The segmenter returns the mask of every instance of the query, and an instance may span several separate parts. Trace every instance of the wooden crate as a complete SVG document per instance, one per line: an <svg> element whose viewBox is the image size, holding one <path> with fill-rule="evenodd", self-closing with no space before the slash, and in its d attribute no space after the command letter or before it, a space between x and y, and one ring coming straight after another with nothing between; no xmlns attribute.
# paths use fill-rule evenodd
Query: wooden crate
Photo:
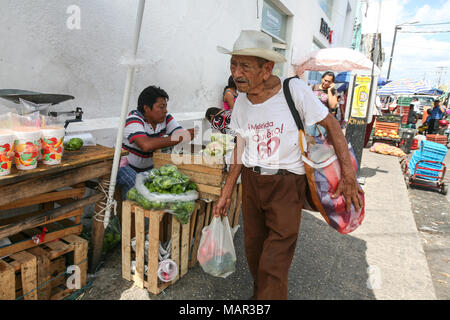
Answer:
<svg viewBox="0 0 450 320"><path fill-rule="evenodd" d="M396 130L394 131L398 132L400 124L398 123L382 122L376 121L375 124L374 132L376 132L379 130L386 131L384 132L389 132L392 130Z"/></svg>
<svg viewBox="0 0 450 320"><path fill-rule="evenodd" d="M222 186L227 176L225 163L215 163L213 158L193 154L175 155L172 159L172 154L158 151L153 154L154 167L158 168L166 164L173 164L177 166L180 171L189 176L190 180L197 184L200 198L214 200L218 199L221 193Z"/></svg>
<svg viewBox="0 0 450 320"><path fill-rule="evenodd" d="M438 143L445 145L447 145L448 139L449 138L445 135L433 134L427 134L426 136L426 140Z"/></svg>
<svg viewBox="0 0 450 320"><path fill-rule="evenodd" d="M145 288L150 292L156 295L174 283L188 272L190 222L186 224L181 224L175 216L164 211L146 210L131 201L124 201L122 209L122 274L123 278L129 281L134 281L134 284L140 288ZM159 246L159 241L166 241L171 239L171 259L178 265L178 275L172 282L161 282L158 278L157 274L159 262L158 260ZM135 256L136 266L134 274L131 271L132 252L131 243L131 232L133 217L134 219L136 238L136 252ZM148 260L146 265L145 261L145 231L146 220L148 223ZM194 213L199 210L199 202L197 201ZM147 264L148 269L147 274L143 273Z"/></svg>
<svg viewBox="0 0 450 320"><path fill-rule="evenodd" d="M48 232L45 236L43 243L53 241L59 238L72 234L79 235L82 231L82 227L81 219L84 209L83 207L43 223L32 226L34 227L8 237L12 243L6 246L0 247L0 258L5 256L38 246L38 243L33 242L32 237L36 235L41 234L43 229L47 228ZM35 211L5 219L0 219L0 227L5 228L9 225L49 210L53 209L55 203L62 205L70 203L82 198L85 193L85 189L84 185L79 185L67 190L56 191L15 201L6 205L0 206L0 216L2 211L15 209L39 204L41 209Z"/></svg>
<svg viewBox="0 0 450 320"><path fill-rule="evenodd" d="M0 300L60 300L68 296L78 289L70 289L66 287L66 281L70 275L66 275L66 270L69 265L77 265L80 270L80 284L82 288L86 284L87 274L87 263L88 241L75 235L68 235L59 240L40 245L36 247L15 253L0 261Z"/></svg>
<svg viewBox="0 0 450 320"><path fill-rule="evenodd" d="M210 224L214 216L212 210L215 202L210 201L210 202L201 201L200 204L199 210L194 211L191 217L190 236L190 252L189 269L195 266L197 262L197 255L202 233L202 229ZM234 188L231 199L231 204L228 213L229 223L232 229L238 224L242 200L242 185L238 184Z"/></svg>

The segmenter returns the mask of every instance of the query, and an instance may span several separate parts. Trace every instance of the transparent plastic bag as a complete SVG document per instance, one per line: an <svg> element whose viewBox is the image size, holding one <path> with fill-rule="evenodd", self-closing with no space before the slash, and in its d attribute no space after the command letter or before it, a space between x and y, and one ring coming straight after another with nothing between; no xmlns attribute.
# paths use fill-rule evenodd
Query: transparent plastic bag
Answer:
<svg viewBox="0 0 450 320"><path fill-rule="evenodd" d="M127 199L136 202L145 209L162 210L175 215L182 224L188 223L191 215L195 208L195 200L199 198L196 185L189 181L189 177L178 171L177 167L173 165L165 165L159 169L155 169L137 174L135 187L131 189L127 194ZM163 173L167 175L160 175Z"/></svg>
<svg viewBox="0 0 450 320"><path fill-rule="evenodd" d="M20 103L16 108L17 112L21 115L27 115L31 113L38 112L42 115L47 116L48 112L48 110L52 104L51 103L45 104L38 104L19 98Z"/></svg>
<svg viewBox="0 0 450 320"><path fill-rule="evenodd" d="M197 258L204 272L213 276L225 278L234 272L236 268L236 256L233 241L232 232L227 218L214 217L210 225L203 228Z"/></svg>
<svg viewBox="0 0 450 320"><path fill-rule="evenodd" d="M5 130L11 130L12 128L12 114L10 111L9 113L3 114L0 115L0 129Z"/></svg>

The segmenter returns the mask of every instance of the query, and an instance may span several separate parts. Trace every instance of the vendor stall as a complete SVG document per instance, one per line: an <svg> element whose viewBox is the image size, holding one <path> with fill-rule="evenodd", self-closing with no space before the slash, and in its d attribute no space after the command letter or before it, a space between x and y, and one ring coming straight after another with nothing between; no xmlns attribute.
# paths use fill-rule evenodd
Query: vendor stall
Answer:
<svg viewBox="0 0 450 320"><path fill-rule="evenodd" d="M150 172L142 173L142 177L137 177L135 190L131 189L122 208L122 275L124 279L134 282L138 287L147 288L152 294L158 294L187 273L188 269L196 265L200 242L204 228L210 224L213 217L212 210L215 202L219 197L227 175L226 157L233 151L226 146L235 146L225 135L218 134L212 137L213 141L206 146L190 145L184 153L171 148L153 153L154 168ZM242 185L238 184L233 190L228 217L230 227L236 229L238 224L242 198ZM173 265L173 277L168 276L170 272L164 273L163 266L166 262ZM195 206L183 205L183 200L192 201L191 194L196 194ZM189 209L187 217L185 211Z"/></svg>
<svg viewBox="0 0 450 320"><path fill-rule="evenodd" d="M79 266L81 273L81 287L86 284L88 242L78 236L82 231L81 217L85 206L96 203L96 214L100 211L100 204L106 196L101 192L84 198L87 183L92 188L91 180L98 179L100 184L108 178L111 170L114 149L98 146L85 146L75 151L65 151L59 164L47 165L42 161L38 161L35 169L21 170L13 166L8 175L0 176L0 236L0 251L0 299L61 299L75 291L61 285L66 283L55 279L55 272L65 274L66 264L70 262ZM94 219L92 234L92 254L89 259L90 264L95 267L99 263L103 242L103 224ZM23 213L19 209L34 205L40 206L37 211ZM49 285L42 286L45 282Z"/></svg>

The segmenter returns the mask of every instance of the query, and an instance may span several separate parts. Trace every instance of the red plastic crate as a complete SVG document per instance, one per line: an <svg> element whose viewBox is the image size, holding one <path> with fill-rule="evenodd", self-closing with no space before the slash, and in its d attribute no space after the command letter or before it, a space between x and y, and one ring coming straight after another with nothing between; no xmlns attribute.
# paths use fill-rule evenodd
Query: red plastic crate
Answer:
<svg viewBox="0 0 450 320"><path fill-rule="evenodd" d="M408 106L400 106L400 114L403 116L408 115L410 107Z"/></svg>
<svg viewBox="0 0 450 320"><path fill-rule="evenodd" d="M445 145L446 145L448 140L447 136L443 135L435 134L429 134L426 136L426 140L438 143Z"/></svg>

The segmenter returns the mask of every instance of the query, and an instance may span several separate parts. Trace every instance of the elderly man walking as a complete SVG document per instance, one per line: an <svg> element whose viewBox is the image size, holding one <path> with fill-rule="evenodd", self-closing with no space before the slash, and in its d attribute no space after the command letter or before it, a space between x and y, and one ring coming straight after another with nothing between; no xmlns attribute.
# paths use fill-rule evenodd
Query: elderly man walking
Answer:
<svg viewBox="0 0 450 320"><path fill-rule="evenodd" d="M301 211L305 204L307 183L298 138L298 129L287 103L282 88L284 80L272 74L274 64L285 61L284 57L272 49L272 39L267 35L259 31L243 30L234 45L232 52L218 46L219 52L231 55L230 68L239 93L232 115L230 127L237 135L237 146L234 151L234 160L220 197L212 210L216 216L225 216L231 201L231 194L238 177L242 173L243 198L242 203L245 251L250 271L254 281L254 299L288 299L288 274L295 250L301 219ZM362 204L360 196L361 190L358 185L345 138L337 121L317 98L303 80L293 78L289 84L291 94L304 124L308 126L318 123L326 129L331 139L342 168L342 177L335 196L343 194L348 208L353 204L358 211Z"/></svg>

